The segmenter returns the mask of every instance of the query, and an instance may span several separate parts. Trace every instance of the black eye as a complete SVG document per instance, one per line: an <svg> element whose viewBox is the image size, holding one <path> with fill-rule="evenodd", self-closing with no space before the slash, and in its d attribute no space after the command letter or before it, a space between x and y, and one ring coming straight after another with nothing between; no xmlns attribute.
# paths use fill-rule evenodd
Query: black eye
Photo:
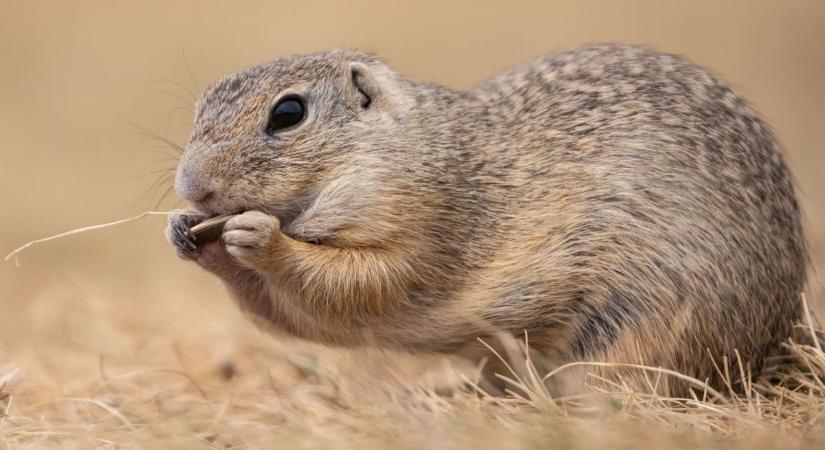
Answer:
<svg viewBox="0 0 825 450"><path fill-rule="evenodd" d="M298 124L305 116L305 107L302 99L298 97L287 97L279 101L271 111L267 127L267 133L271 134L281 130Z"/></svg>

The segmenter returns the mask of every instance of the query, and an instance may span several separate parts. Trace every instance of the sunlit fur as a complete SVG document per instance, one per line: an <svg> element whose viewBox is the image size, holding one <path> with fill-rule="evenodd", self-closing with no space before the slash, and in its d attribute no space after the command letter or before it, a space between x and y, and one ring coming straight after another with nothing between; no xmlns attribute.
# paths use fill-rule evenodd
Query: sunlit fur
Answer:
<svg viewBox="0 0 825 450"><path fill-rule="evenodd" d="M531 347L551 365L578 360L604 360L661 366L718 384L716 365L738 353L755 370L784 337L800 311L799 295L805 280L806 250L793 183L773 134L744 101L707 72L676 57L630 46L598 45L543 56L463 91L406 80L375 57L346 50L283 58L230 75L207 90L199 104L192 136L178 168L178 193L199 182L215 193L194 207L208 215L245 210L227 226L224 242L205 245L196 261L223 279L242 307L293 334L313 340L346 345L366 344L482 356L475 339L501 331L529 338ZM269 137L265 131L269 111L284 92L305 95L309 116L300 126Z"/></svg>

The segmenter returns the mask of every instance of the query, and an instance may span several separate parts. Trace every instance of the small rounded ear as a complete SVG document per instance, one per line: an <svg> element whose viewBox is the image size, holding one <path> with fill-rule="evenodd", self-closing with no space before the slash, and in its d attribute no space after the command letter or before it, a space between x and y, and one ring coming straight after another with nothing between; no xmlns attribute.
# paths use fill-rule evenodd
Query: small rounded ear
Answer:
<svg viewBox="0 0 825 450"><path fill-rule="evenodd" d="M381 92L377 82L370 73L369 67L365 64L359 62L355 62L350 65L350 73L352 77L352 85L355 90L356 95L362 108L367 109L373 104L373 100L378 98Z"/></svg>
<svg viewBox="0 0 825 450"><path fill-rule="evenodd" d="M375 118L381 117L393 120L398 120L414 106L415 102L408 88L408 82L386 65L379 63L372 64L352 60L349 64L349 76L352 96L367 116Z"/></svg>
<svg viewBox="0 0 825 450"><path fill-rule="evenodd" d="M378 82L367 65L359 62L353 62L350 66L352 84L358 98L360 106L365 109L375 104L379 99L381 95L381 89Z"/></svg>

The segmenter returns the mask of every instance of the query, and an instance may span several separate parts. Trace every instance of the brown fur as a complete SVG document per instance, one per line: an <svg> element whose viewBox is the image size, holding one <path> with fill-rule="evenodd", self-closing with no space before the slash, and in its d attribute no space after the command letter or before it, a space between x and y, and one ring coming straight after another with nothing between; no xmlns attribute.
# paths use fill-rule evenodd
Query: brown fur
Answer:
<svg viewBox="0 0 825 450"><path fill-rule="evenodd" d="M526 331L532 348L552 364L580 360L605 360L662 366L719 384L711 359L738 354L756 370L798 317L806 263L806 249L792 180L772 132L743 100L707 72L676 57L632 46L598 45L551 54L505 72L463 92L406 80L374 57L346 50L283 58L230 75L207 90L200 102L194 129L178 169L176 188L182 197L196 201L207 190L212 195L192 205L206 216L240 210L249 211L228 222L221 242L204 245L191 258L223 279L241 306L299 337L344 345L367 343L407 349L480 355L475 339L500 331L519 336ZM305 95L309 115L300 126L272 136L264 132L268 115L277 98L288 92Z"/></svg>

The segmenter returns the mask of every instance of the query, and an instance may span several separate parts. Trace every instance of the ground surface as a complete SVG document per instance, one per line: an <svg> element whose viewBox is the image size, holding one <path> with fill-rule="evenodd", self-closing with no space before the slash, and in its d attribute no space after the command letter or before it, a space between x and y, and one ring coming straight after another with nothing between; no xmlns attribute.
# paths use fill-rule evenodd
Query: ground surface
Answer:
<svg viewBox="0 0 825 450"><path fill-rule="evenodd" d="M0 356L0 448L182 448L478 448L823 448L825 441L825 353L814 346L794 345L795 360L772 369L774 382L758 381L744 394L717 400L698 392L696 399L665 399L647 392L631 392L618 385L576 398L552 399L524 375L525 397L494 398L470 391L447 393L442 387L457 382L460 364L439 358L417 358L385 352L334 350L260 332L236 311L215 282L207 277L192 285L181 286L169 270L151 270L123 282L121 299L98 288L88 274L100 268L63 268L63 274L50 280L44 288L6 293L10 300L0 306ZM23 263L15 280L39 277ZM804 342L811 330L800 327L798 339ZM651 370L651 386L662 375Z"/></svg>

